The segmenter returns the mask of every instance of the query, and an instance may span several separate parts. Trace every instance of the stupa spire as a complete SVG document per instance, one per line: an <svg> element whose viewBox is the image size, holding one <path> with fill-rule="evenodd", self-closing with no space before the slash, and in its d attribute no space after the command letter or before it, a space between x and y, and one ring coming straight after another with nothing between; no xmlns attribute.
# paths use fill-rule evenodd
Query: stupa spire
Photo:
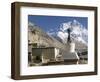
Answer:
<svg viewBox="0 0 100 82"><path fill-rule="evenodd" d="M67 42L71 42L71 38L70 35L71 29L69 28L67 29L68 35L68 37Z"/></svg>

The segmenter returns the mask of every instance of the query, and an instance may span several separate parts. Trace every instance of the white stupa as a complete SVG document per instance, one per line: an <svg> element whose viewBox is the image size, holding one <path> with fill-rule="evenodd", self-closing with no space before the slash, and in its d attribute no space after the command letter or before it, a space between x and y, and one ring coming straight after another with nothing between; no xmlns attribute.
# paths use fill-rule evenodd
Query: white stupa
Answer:
<svg viewBox="0 0 100 82"><path fill-rule="evenodd" d="M66 47L67 47L66 51L63 55L64 62L65 61L69 63L69 64L73 64L74 63L75 64L76 62L76 65L79 59L79 57L76 51L75 50L75 44L71 39L70 35L71 29L69 27L67 31L68 31L68 36L67 43Z"/></svg>

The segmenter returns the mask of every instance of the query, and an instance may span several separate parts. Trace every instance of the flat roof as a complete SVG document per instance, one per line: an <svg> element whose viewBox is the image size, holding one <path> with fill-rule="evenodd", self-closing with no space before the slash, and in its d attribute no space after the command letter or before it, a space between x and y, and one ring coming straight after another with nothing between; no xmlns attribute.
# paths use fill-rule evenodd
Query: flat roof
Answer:
<svg viewBox="0 0 100 82"><path fill-rule="evenodd" d="M46 49L57 48L55 47L39 47L41 48L38 47L36 48L31 48L34 49Z"/></svg>

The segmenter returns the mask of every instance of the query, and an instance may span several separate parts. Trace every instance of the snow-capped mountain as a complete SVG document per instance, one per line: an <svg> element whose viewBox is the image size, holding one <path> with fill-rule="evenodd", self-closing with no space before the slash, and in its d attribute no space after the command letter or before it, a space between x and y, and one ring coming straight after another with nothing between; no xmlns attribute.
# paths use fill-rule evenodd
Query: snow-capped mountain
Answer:
<svg viewBox="0 0 100 82"><path fill-rule="evenodd" d="M54 37L61 42L65 43L66 45L67 41L68 35L67 29L70 28L71 30L71 37L72 41L77 42L77 41L83 44L87 45L88 43L88 32L87 28L82 25L81 23L76 20L72 20L74 21L70 21L65 23L61 23L58 30L53 30L52 28L49 32L48 30L48 34Z"/></svg>

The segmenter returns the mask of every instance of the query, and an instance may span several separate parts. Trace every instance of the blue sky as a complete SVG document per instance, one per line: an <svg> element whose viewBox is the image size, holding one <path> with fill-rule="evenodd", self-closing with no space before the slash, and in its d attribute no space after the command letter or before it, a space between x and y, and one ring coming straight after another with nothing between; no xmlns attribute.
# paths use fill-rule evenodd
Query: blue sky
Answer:
<svg viewBox="0 0 100 82"><path fill-rule="evenodd" d="M51 29L58 29L59 28L61 23L67 22L71 21L76 20L82 24L83 26L87 28L88 24L88 18L86 17L76 17L62 16L48 16L44 15L46 16L42 15L28 15L28 21L29 21L37 25L43 29L43 30L47 32L48 31Z"/></svg>

